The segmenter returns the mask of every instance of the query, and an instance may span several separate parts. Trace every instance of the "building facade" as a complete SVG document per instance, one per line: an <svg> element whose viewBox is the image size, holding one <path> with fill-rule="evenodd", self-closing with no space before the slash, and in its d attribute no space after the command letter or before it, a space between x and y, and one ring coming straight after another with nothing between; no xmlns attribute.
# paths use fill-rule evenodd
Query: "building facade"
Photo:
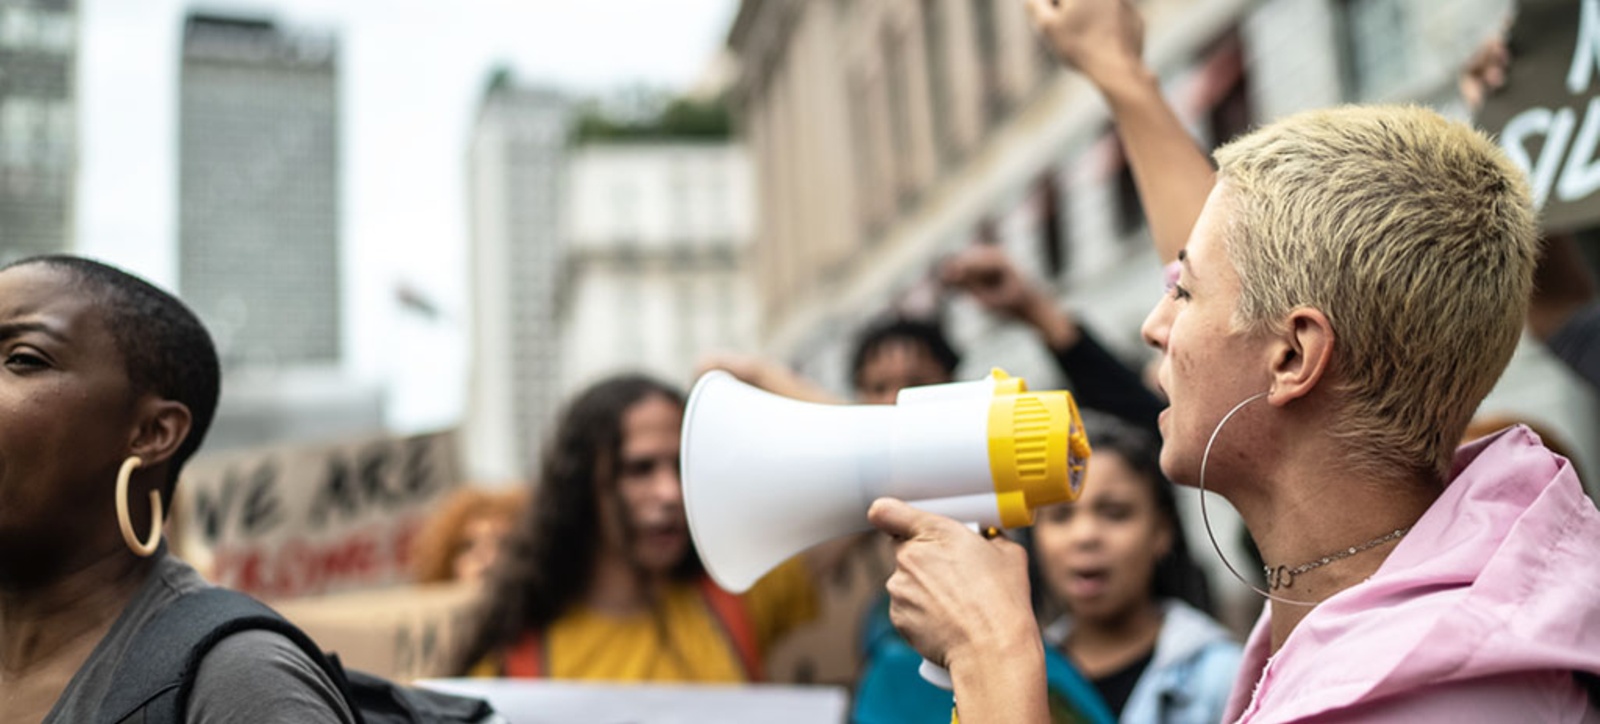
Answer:
<svg viewBox="0 0 1600 724"><path fill-rule="evenodd" d="M742 147L728 142L640 141L586 144L575 149L569 161L564 235L566 260L559 305L562 326L563 388L569 393L602 376L621 371L641 371L678 385L687 385L701 356L712 350L746 352L753 348L755 312L753 283L747 268L751 207L748 160Z"/></svg>
<svg viewBox="0 0 1600 724"><path fill-rule="evenodd" d="M340 240L341 208L338 46L332 34L280 28L270 21L195 14L186 19L179 87L179 290L215 336L225 366L252 368L339 363L342 330Z"/></svg>
<svg viewBox="0 0 1600 724"><path fill-rule="evenodd" d="M555 303L561 263L560 234L561 197L570 111L568 102L552 90L518 87L505 72L489 82L471 137L468 164L468 204L471 228L472 351L469 390L463 426L463 447L468 472L478 479L497 480L524 477L536 469L540 444L560 402L560 344Z"/></svg>
<svg viewBox="0 0 1600 724"><path fill-rule="evenodd" d="M78 13L76 0L0 0L0 264L30 255L62 251L74 246L75 191L77 170L77 97Z"/></svg>
<svg viewBox="0 0 1600 724"><path fill-rule="evenodd" d="M744 0L728 37L740 64L735 105L755 164L758 212L754 249L759 279L762 347L840 392L846 392L846 352L860 328L884 314L938 315L967 353L962 374L976 377L995 364L1047 385L1062 383L1032 335L989 318L970 302L930 293L930 271L941 257L977 240L997 243L1133 365L1149 360L1137 331L1162 286L1137 195L1103 102L1084 79L1058 65L1033 35L1021 3L987 0ZM1146 56L1192 135L1208 147L1286 113L1345 102L1417 102L1465 118L1456 83L1459 69L1506 15L1507 0L1265 0L1148 0L1138 4L1146 19ZM1516 413L1547 424L1576 443L1584 466L1599 464L1594 396L1536 345L1525 343L1483 410ZM1211 549L1194 515L1192 549ZM1216 531L1225 546L1238 538L1230 520ZM1246 603L1249 594L1234 588L1228 597Z"/></svg>

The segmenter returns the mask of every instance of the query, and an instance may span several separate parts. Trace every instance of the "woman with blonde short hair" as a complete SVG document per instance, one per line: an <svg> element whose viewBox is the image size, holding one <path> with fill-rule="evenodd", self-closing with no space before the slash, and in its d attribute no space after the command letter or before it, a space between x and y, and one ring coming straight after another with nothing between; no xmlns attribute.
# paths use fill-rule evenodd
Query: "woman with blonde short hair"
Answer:
<svg viewBox="0 0 1600 724"><path fill-rule="evenodd" d="M1174 482L1218 492L1237 508L1266 562L1268 605L1250 638L1225 716L1228 721L1586 721L1597 716L1588 697L1600 668L1600 517L1570 466L1520 426L1456 450L1469 419L1509 362L1522 329L1538 250L1534 212L1523 176L1488 137L1421 108L1348 107L1299 114L1271 124L1217 150L1216 181L1178 258L1181 271L1143 325L1144 336L1162 355L1159 378L1171 404L1161 416L1162 468ZM1012 544L982 540L958 523L886 499L874 505L869 517L899 539L898 570L889 583L895 622L923 654L951 670L963 723L1046 721L1038 631L1028 611L1025 556ZM1036 18L1053 12L1035 0Z"/></svg>

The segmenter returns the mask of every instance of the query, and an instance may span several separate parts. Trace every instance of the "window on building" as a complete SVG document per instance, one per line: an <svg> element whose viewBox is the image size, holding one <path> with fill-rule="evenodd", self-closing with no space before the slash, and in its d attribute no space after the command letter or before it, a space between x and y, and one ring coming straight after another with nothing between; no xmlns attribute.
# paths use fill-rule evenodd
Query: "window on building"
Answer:
<svg viewBox="0 0 1600 724"><path fill-rule="evenodd" d="M614 212L611 228L611 237L620 247L627 248L641 243L642 225L640 202L638 190L631 181L618 181L612 186L611 193L612 201L611 208Z"/></svg>
<svg viewBox="0 0 1600 724"><path fill-rule="evenodd" d="M1220 146L1249 130L1251 117L1248 86L1242 78L1230 88L1227 93L1211 110L1208 118L1214 146Z"/></svg>
<svg viewBox="0 0 1600 724"><path fill-rule="evenodd" d="M956 159L956 146L952 137L953 130L947 117L950 111L949 69L944 40L946 23L943 11L944 0L923 0L921 4L922 32L926 61L935 158L936 163L941 169Z"/></svg>
<svg viewBox="0 0 1600 724"><path fill-rule="evenodd" d="M1001 82L1000 53L1000 44L994 0L970 0L970 10L975 31L984 114L986 125L993 126L1003 119L1008 108L1007 99Z"/></svg>
<svg viewBox="0 0 1600 724"><path fill-rule="evenodd" d="M31 8L6 6L0 8L0 46L11 48L32 48L37 32L37 16Z"/></svg>
<svg viewBox="0 0 1600 724"><path fill-rule="evenodd" d="M41 49L57 52L65 52L71 50L74 46L75 29L72 15L64 12L52 11L40 11L36 16L37 20L35 46Z"/></svg>
<svg viewBox="0 0 1600 724"><path fill-rule="evenodd" d="M854 4L853 0L833 0L835 16L838 21L843 22L848 20L854 8Z"/></svg>
<svg viewBox="0 0 1600 724"><path fill-rule="evenodd" d="M677 243L684 243L703 235L693 222L691 179L692 175L685 159L676 159L670 162L669 179L669 202L672 228L670 234Z"/></svg>
<svg viewBox="0 0 1600 724"><path fill-rule="evenodd" d="M46 138L49 114L47 102L23 96L13 96L5 99L0 106L0 164L15 167L26 167L35 165L35 159Z"/></svg>
<svg viewBox="0 0 1600 724"><path fill-rule="evenodd" d="M1062 187L1055 169L1050 169L1040 176L1034 186L1038 215L1038 242L1046 273L1052 278L1060 278L1068 268L1069 252L1065 231L1067 222L1063 209Z"/></svg>
<svg viewBox="0 0 1600 724"><path fill-rule="evenodd" d="M705 232L709 236L721 241L733 239L735 235L732 213L730 206L726 166L718 164L708 167L703 190L701 217Z"/></svg>
<svg viewBox="0 0 1600 724"><path fill-rule="evenodd" d="M54 168L61 168L69 165L74 153L76 128L73 104L67 99L58 99L48 104L46 114L44 136L44 151L40 160L43 165Z"/></svg>
<svg viewBox="0 0 1600 724"><path fill-rule="evenodd" d="M1412 71L1412 49L1409 15L1403 0L1342 0L1340 21L1346 99L1354 101L1383 100L1406 85Z"/></svg>
<svg viewBox="0 0 1600 724"><path fill-rule="evenodd" d="M873 128L869 98L872 86L865 77L858 76L851 78L848 104L851 127L850 140L857 186L855 196L859 205L859 216L864 238L868 240L876 239L882 223L876 201L883 181L876 162L877 156L872 146Z"/></svg>
<svg viewBox="0 0 1600 724"><path fill-rule="evenodd" d="M914 175L912 171L913 150L910 132L912 120L912 108L906 80L910 77L905 48L904 35L885 28L883 45L884 51L884 77L887 95L891 142L894 154L894 185L897 203L901 209L909 208L915 198Z"/></svg>
<svg viewBox="0 0 1600 724"><path fill-rule="evenodd" d="M1249 130L1251 123L1251 88L1244 70L1242 47L1236 32L1230 32L1221 39L1207 64L1217 70L1212 74L1216 79L1215 84L1222 87L1207 113L1207 119L1212 147L1220 146Z"/></svg>
<svg viewBox="0 0 1600 724"><path fill-rule="evenodd" d="M1141 200L1133 174L1120 140L1113 135L1116 158L1116 186L1117 210L1115 231L1118 239L1126 241L1142 228L1145 223Z"/></svg>
<svg viewBox="0 0 1600 724"><path fill-rule="evenodd" d="M74 22L71 14L60 11L26 7L0 7L0 47L30 50L44 50L62 52L70 50L74 44Z"/></svg>

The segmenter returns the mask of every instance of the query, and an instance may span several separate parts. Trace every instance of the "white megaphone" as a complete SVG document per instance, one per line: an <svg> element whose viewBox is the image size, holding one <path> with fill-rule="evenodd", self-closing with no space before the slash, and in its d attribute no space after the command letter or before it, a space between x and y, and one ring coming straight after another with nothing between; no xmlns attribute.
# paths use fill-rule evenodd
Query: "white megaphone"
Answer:
<svg viewBox="0 0 1600 724"><path fill-rule="evenodd" d="M711 577L726 590L742 593L779 564L818 543L871 528L865 514L874 499L887 496L976 526L1023 527L1033 524L1033 509L1077 498L1090 448L1072 396L1064 391L1028 392L1024 381L996 369L985 379L902 389L894 405L830 405L801 402L768 393L717 370L700 377L689 396L682 430L681 479L691 537ZM925 661L922 674L931 682L950 689L948 673Z"/></svg>

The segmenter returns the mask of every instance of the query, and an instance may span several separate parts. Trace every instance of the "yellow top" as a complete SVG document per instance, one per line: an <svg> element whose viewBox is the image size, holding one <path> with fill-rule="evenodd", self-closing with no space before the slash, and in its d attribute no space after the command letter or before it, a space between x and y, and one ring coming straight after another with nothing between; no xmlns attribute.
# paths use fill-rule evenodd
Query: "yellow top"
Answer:
<svg viewBox="0 0 1600 724"><path fill-rule="evenodd" d="M705 596L695 582L672 584L656 610L623 616L606 615L580 606L557 619L548 629L543 642L548 678L617 681L736 683L747 681L734 642L706 603ZM817 616L819 599L804 561L797 557L776 568L741 597L762 653L785 633ZM503 653L472 668L473 676L495 676L503 673Z"/></svg>

